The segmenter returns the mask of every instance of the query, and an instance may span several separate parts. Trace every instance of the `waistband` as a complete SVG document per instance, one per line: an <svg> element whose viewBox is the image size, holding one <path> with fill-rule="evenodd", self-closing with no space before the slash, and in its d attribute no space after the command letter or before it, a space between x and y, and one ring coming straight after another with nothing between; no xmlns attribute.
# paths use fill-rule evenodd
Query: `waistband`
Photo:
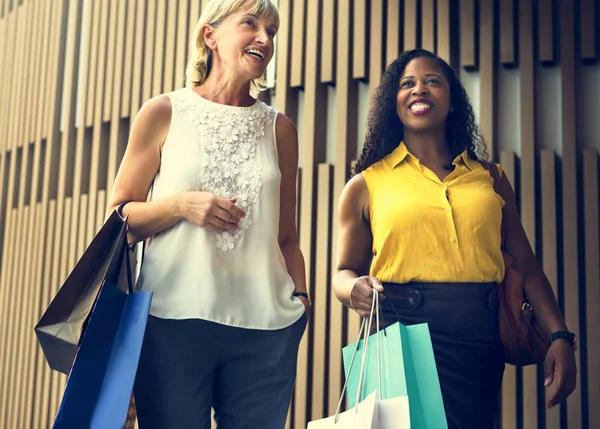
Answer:
<svg viewBox="0 0 600 429"><path fill-rule="evenodd" d="M493 282L487 283L469 283L465 282L447 283L413 282L401 284L397 283L383 282L384 291L383 294L385 300L390 300L399 305L414 308L421 306L425 299L438 300L442 300L451 303L479 302L486 301L491 307L495 302L497 284Z"/></svg>

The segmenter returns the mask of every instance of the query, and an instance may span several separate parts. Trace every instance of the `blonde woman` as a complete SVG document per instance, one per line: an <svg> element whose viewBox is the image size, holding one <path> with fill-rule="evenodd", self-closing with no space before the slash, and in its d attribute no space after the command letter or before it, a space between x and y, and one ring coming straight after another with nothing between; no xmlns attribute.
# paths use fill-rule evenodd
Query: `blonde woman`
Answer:
<svg viewBox="0 0 600 429"><path fill-rule="evenodd" d="M137 287L154 295L135 387L140 428L209 428L211 406L220 429L283 428L294 384L298 345L305 329L309 305L303 257L299 248L295 225L296 177L298 157L297 132L291 120L251 96L266 87L262 76L272 56L279 23L278 10L269 0L211 0L205 7L191 39L193 53L186 69L186 87L154 98L145 103L133 123L129 143L117 176L110 204L128 216L130 242L149 239ZM146 201L152 185L151 200Z"/></svg>

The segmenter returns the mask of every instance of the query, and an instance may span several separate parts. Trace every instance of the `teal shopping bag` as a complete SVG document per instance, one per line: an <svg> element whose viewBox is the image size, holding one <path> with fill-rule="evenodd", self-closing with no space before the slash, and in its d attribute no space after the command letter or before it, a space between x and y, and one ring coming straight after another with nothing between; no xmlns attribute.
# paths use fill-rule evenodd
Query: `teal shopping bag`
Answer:
<svg viewBox="0 0 600 429"><path fill-rule="evenodd" d="M428 325L422 324L406 326L398 322L370 336L369 344L375 344L378 336L381 346L381 368L382 374L380 398L387 399L407 395L409 400L411 429L448 429L438 375ZM377 347L367 347L365 373L361 394L361 401L378 388ZM354 407L360 373L359 369L355 364L348 375L348 369L356 343L346 346L343 350L343 359L348 382L348 407ZM358 344L358 351L363 350L363 339Z"/></svg>

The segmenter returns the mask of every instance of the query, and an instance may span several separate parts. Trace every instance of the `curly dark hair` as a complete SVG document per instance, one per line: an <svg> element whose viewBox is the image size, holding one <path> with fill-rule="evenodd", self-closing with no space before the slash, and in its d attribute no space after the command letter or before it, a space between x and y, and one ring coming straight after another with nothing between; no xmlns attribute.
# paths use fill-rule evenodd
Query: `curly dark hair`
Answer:
<svg viewBox="0 0 600 429"><path fill-rule="evenodd" d="M449 83L452 110L449 114L446 123L446 137L453 159L466 149L470 158L479 161L487 160L488 156L487 148L476 123L473 109L466 91L451 67L442 59L427 50L417 49L404 52L391 64L387 68L382 76L374 97L368 118L366 141L361 155L355 167L355 174L362 172L370 166L390 154L400 143L404 137L404 128L398 117L396 107L396 97L399 90L400 80L408 63L412 60L421 57L432 58L438 63Z"/></svg>

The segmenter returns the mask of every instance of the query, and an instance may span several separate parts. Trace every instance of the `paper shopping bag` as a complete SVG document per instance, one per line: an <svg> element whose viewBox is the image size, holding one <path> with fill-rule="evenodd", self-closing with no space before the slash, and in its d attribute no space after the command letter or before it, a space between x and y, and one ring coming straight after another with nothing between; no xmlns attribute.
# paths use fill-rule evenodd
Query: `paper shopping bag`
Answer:
<svg viewBox="0 0 600 429"><path fill-rule="evenodd" d="M381 346L381 384L380 399L387 399L408 396L409 401L411 428L416 429L443 429L448 427L445 412L429 330L427 324L406 326L398 322L370 336L370 344L376 342L378 335ZM377 348L368 346L366 353L365 373L360 397L364 398L379 386L377 362ZM355 367L348 371L350 359L357 343L348 346L343 349L344 365L346 370L348 385L348 406L353 408L359 383L360 371ZM358 350L362 349L363 339L358 345Z"/></svg>
<svg viewBox="0 0 600 429"><path fill-rule="evenodd" d="M128 282L123 270L124 266L123 261L130 256L127 250L126 233L126 222L118 213L114 211L92 241L35 327L36 334L45 356L51 368L60 372L68 374L73 363L82 334L102 283L107 280L114 284L118 285L121 290L126 291Z"/></svg>
<svg viewBox="0 0 600 429"><path fill-rule="evenodd" d="M308 422L307 429L377 429L378 425L376 407L376 391L369 395L356 406L338 415L319 420Z"/></svg>
<svg viewBox="0 0 600 429"><path fill-rule="evenodd" d="M67 382L66 388L52 429L82 428L99 429L122 429L126 420L138 365L151 302L152 292L144 292L127 294L112 284L106 281L100 292Z"/></svg>

